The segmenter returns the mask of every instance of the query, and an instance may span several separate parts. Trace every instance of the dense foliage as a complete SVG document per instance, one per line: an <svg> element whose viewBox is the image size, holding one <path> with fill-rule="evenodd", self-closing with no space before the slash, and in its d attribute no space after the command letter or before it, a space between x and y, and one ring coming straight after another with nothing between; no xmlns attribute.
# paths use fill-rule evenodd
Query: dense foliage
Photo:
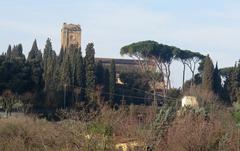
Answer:
<svg viewBox="0 0 240 151"><path fill-rule="evenodd" d="M45 109L50 108L55 109L64 107L73 108L78 108L89 103L94 103L99 105L103 103L114 105L119 105L122 103L133 104L151 104L152 100L157 103L164 101L163 97L176 96L181 96L180 91L183 92L187 91L196 85L200 85L205 90L214 92L218 96L226 103L231 103L239 100L239 89L240 85L239 78L240 72L239 63L234 67L219 70L217 64L214 69L210 56L206 57L200 53L187 50L182 50L179 48L158 43L154 41L143 41L135 43L122 47L120 53L135 58L138 63L139 72L123 72L117 71L117 67L113 58L110 65L106 66L100 61L95 62L95 51L93 43L89 43L86 48L86 54L83 58L81 48L72 47L64 49L62 47L58 56L53 49L51 41L48 37L42 56L42 54L37 45L37 41L35 39L29 53L27 59L23 53L23 49L21 44L12 47L8 47L7 51L0 56L0 90L2 94L9 89L14 95L22 98L24 104L31 102L32 107ZM176 89L176 95L172 93L170 77L171 73L171 65L174 60L180 61L183 65L183 84L182 89ZM185 82L185 78L186 66L192 72L192 78ZM195 71L199 62L198 74Z"/></svg>
<svg viewBox="0 0 240 151"><path fill-rule="evenodd" d="M96 81L95 72L95 58L94 60L95 51L93 47L94 47L93 43L89 43L91 44L88 44L86 49L85 64L86 68L85 66L86 72L86 96L89 101L93 101L93 98Z"/></svg>
<svg viewBox="0 0 240 151"><path fill-rule="evenodd" d="M110 92L109 98L110 104L114 105L113 104L113 103L116 97L115 98L116 88L116 71L115 62L116 61L112 60L110 65L110 69L109 82L110 86L109 84L109 94Z"/></svg>
<svg viewBox="0 0 240 151"><path fill-rule="evenodd" d="M213 78L214 71L214 67L212 61L208 55L205 59L204 64L203 76L202 85L203 89L207 91L212 91L213 89L214 76Z"/></svg>

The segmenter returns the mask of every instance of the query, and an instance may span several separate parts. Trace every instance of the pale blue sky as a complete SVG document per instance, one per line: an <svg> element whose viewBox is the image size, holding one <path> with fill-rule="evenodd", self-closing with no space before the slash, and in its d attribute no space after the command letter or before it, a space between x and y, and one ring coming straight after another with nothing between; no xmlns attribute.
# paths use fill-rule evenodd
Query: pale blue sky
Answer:
<svg viewBox="0 0 240 151"><path fill-rule="evenodd" d="M164 44L173 45L185 49L189 49L195 51L199 51L204 54L210 54L214 61L218 61L221 67L233 65L235 61L240 58L237 53L240 48L240 0L143 0L51 0L0 0L0 52L6 51L8 44L15 44L22 43L24 48L24 54L28 53L35 38L37 39L40 49L43 50L47 37L51 37L54 49L59 53L60 43L60 30L63 22L81 24L83 32L82 37L83 52L88 42L95 42L96 56L107 57L120 57L119 51L121 47L132 42L144 40L154 40ZM181 82L181 64L174 63L172 81L177 87Z"/></svg>

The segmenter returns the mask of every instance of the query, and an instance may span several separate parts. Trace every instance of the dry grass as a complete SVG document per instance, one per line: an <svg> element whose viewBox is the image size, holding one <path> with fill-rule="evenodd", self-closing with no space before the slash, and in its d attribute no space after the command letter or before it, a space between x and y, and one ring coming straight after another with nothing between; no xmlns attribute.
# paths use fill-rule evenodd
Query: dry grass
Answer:
<svg viewBox="0 0 240 151"><path fill-rule="evenodd" d="M125 139L125 140L134 139L149 145L150 144L154 146L154 150L166 151L203 151L207 150L234 151L238 149L240 142L240 138L239 131L233 118L230 111L225 108L218 108L207 113L207 117L203 110L195 111L191 109L183 111L183 114L179 114L172 123L169 123L166 128L166 133L163 137L163 139L156 135L158 129L153 129L152 125L155 120L156 123L156 114L152 107L136 106L130 106L117 110L113 110L107 107L103 107L97 116L90 121L82 120L72 120L68 119L60 122L50 122L43 119L39 119L31 117L5 118L0 119L0 150L3 151L82 151L114 151L114 143L118 143ZM154 144L156 140L160 140L160 144ZM81 113L74 114L72 111L71 115L77 115Z"/></svg>
<svg viewBox="0 0 240 151"><path fill-rule="evenodd" d="M0 150L3 151L16 151L16 149L19 151L42 151L65 150L76 150L74 144L73 135L63 127L56 124L51 123L44 120L35 120L31 118L27 117L20 117L16 118L13 117L5 119L0 119Z"/></svg>
<svg viewBox="0 0 240 151"><path fill-rule="evenodd" d="M142 142L147 142L151 134L149 130L151 123L154 118L151 107L135 106L124 108L119 109L121 110L113 110L107 107L103 107L100 112L99 115L90 121L72 120L64 120L60 122L51 122L41 119L29 117L21 117L15 118L13 117L0 119L0 151L16 151L16 147L18 151L66 151L70 150L72 151L76 150L85 151L113 151L114 144L121 141L123 139L136 139ZM139 113L144 113L139 120ZM76 113L77 116L79 113Z"/></svg>
<svg viewBox="0 0 240 151"><path fill-rule="evenodd" d="M206 119L206 115L198 114L190 112L187 113L182 116L176 118L172 125L168 130L168 133L166 139L165 146L164 150L177 151L208 151L212 150L225 151L236 151L239 147L240 135L239 130L236 126L236 124L233 119L229 111L225 110L226 111L222 110L217 112L211 113Z"/></svg>

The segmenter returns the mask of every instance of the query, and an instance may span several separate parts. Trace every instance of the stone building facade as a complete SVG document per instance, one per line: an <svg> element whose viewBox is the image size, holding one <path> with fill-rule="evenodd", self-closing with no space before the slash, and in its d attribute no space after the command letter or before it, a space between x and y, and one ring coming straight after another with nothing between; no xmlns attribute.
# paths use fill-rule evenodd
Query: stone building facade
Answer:
<svg viewBox="0 0 240 151"><path fill-rule="evenodd" d="M68 49L66 48L69 48L73 46L74 47L80 48L81 46L81 28L79 24L75 25L77 24L71 24L63 23L63 26L61 30L61 47L66 50Z"/></svg>
<svg viewBox="0 0 240 151"><path fill-rule="evenodd" d="M130 59L124 59L108 58L96 58L95 62L96 61L97 62L101 61L104 67L111 69L110 68L110 67L112 59L115 61L116 68L116 72L118 73L123 72L140 72L139 64L138 64L136 60Z"/></svg>

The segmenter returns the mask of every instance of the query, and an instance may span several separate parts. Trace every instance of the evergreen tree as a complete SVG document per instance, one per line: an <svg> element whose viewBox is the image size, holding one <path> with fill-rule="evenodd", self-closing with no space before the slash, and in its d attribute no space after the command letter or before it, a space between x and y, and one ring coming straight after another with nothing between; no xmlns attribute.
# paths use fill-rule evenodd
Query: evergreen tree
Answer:
<svg viewBox="0 0 240 151"><path fill-rule="evenodd" d="M81 49L80 47L77 51L76 55L75 66L75 73L74 77L75 81L75 85L79 87L83 87L84 86L83 82L84 84L84 78L85 74L84 76L84 70L83 72L84 68L82 54Z"/></svg>
<svg viewBox="0 0 240 151"><path fill-rule="evenodd" d="M36 91L40 91L43 87L43 76L42 78L43 73L42 56L42 54L40 50L38 49L37 42L38 41L34 40L32 47L29 53L27 61L29 64L31 68L31 76L34 83L34 86Z"/></svg>
<svg viewBox="0 0 240 151"><path fill-rule="evenodd" d="M110 82L109 75L110 77L109 73L110 75L109 70L110 69L105 68L107 69L104 69L104 95L105 93L104 97L105 95L105 100L108 101L109 101L109 94L108 96L109 90L109 80Z"/></svg>
<svg viewBox="0 0 240 151"><path fill-rule="evenodd" d="M17 44L19 45L14 46L12 50L11 49L11 54L10 58L11 62L13 60L19 63L24 63L26 60L25 55L23 53L23 49L22 44Z"/></svg>
<svg viewBox="0 0 240 151"><path fill-rule="evenodd" d="M2 56L1 55L0 64L0 93L5 90L8 89L15 93L19 94L20 95L26 92L32 91L33 87L33 84L31 76L31 70L30 66L26 62L17 60L15 60L16 58L11 61L9 61L6 57ZM24 56L21 56L25 58L26 57L22 54L19 54ZM14 50L17 51L19 50Z"/></svg>
<svg viewBox="0 0 240 151"><path fill-rule="evenodd" d="M211 58L210 59L209 54L205 59L204 63L203 74L202 87L204 90L211 91L213 90L213 76L214 68Z"/></svg>
<svg viewBox="0 0 240 151"><path fill-rule="evenodd" d="M229 79L230 80L226 81L228 85L227 85L229 96L229 97L232 103L233 102L240 101L240 63L239 61L237 65L236 63L234 69L230 72Z"/></svg>
<svg viewBox="0 0 240 151"><path fill-rule="evenodd" d="M38 48L36 38L33 43L32 47L28 55L28 56L27 60L30 61L34 60L36 57L38 50L39 52Z"/></svg>
<svg viewBox="0 0 240 151"><path fill-rule="evenodd" d="M141 98L148 98L147 96L148 94L142 92L144 91L147 92L151 91L150 86L150 82L146 74L145 73L141 73L132 71L130 72L122 72L119 77L120 77L121 81L122 82L124 83L123 88L123 93L127 95L133 96ZM126 103L131 104L131 103L136 104L150 104L151 101L147 99L146 100L142 99L137 99L130 97L126 97L128 98L125 98ZM135 91L136 89L142 90L142 91ZM132 88L137 88L135 89Z"/></svg>
<svg viewBox="0 0 240 151"><path fill-rule="evenodd" d="M101 60L97 62L96 69L96 84L99 85L103 85L104 83L104 68Z"/></svg>
<svg viewBox="0 0 240 151"><path fill-rule="evenodd" d="M61 47L60 52L58 58L58 63L60 63L61 64L63 60L64 54L64 49L65 48Z"/></svg>
<svg viewBox="0 0 240 151"><path fill-rule="evenodd" d="M62 64L64 63L59 64L61 65L57 64L56 66L55 73L54 82L55 80L55 87L56 89L55 90L59 92L63 90L62 75L62 67L63 69Z"/></svg>
<svg viewBox="0 0 240 151"><path fill-rule="evenodd" d="M84 100L84 92L85 86L84 81L85 77L84 66L82 55L81 48L78 48L78 50L76 54L76 58L75 62L76 62L75 68L75 72L73 73L75 73L74 77L75 85L79 87L80 89L80 94L79 98L81 102L82 101Z"/></svg>
<svg viewBox="0 0 240 151"><path fill-rule="evenodd" d="M213 76L213 90L215 94L220 95L222 91L221 77L219 71L217 62L216 65L214 69Z"/></svg>
<svg viewBox="0 0 240 151"><path fill-rule="evenodd" d="M115 100L115 95L114 95L116 91L116 71L115 62L113 59L111 62L110 69L109 84L109 100L111 105L113 105L113 104Z"/></svg>
<svg viewBox="0 0 240 151"><path fill-rule="evenodd" d="M62 74L62 66L64 58L65 52L65 50L61 47L59 55L57 56L55 74L55 79L57 92L58 91L64 90L63 89L62 80L61 82L62 76L61 78Z"/></svg>
<svg viewBox="0 0 240 151"><path fill-rule="evenodd" d="M69 56L71 68L71 83L72 85L76 85L76 80L75 82L76 78L76 73L75 73L77 69L77 58L78 60L77 56L78 50L76 47L72 46L71 46L68 51L68 52L72 52L70 53L66 53L65 55Z"/></svg>
<svg viewBox="0 0 240 151"><path fill-rule="evenodd" d="M95 67L95 57L94 59L95 52L94 45L93 43L89 43L86 48L85 64L86 78L86 99L90 101L93 101L93 97L95 88L95 71L94 73Z"/></svg>
<svg viewBox="0 0 240 151"><path fill-rule="evenodd" d="M225 79L223 88L222 97L226 103L231 104L236 101L237 101L238 97L237 99L238 85L238 81L237 83L238 79L237 68L238 68L236 63L235 65L232 69L225 73Z"/></svg>
<svg viewBox="0 0 240 151"><path fill-rule="evenodd" d="M82 71L81 76L82 74L82 80L81 78L82 81L80 86L81 88L80 100L83 101L86 99L86 65L85 60L86 59L82 58L82 63L83 67L82 65Z"/></svg>
<svg viewBox="0 0 240 151"><path fill-rule="evenodd" d="M11 45L9 45L7 51L6 56L8 60L9 62L11 58L11 54L12 48L11 50Z"/></svg>
<svg viewBox="0 0 240 151"><path fill-rule="evenodd" d="M237 100L236 101L240 103L240 59L238 62L238 65L236 69L236 78L237 82L236 80L236 87L237 85L236 90L236 96Z"/></svg>
<svg viewBox="0 0 240 151"><path fill-rule="evenodd" d="M52 48L51 40L48 38L46 42L45 48L44 49L43 60L43 64L44 74L43 74L45 86L44 89L46 91L51 90L55 90L55 79L56 63L56 54L54 50Z"/></svg>
<svg viewBox="0 0 240 151"><path fill-rule="evenodd" d="M69 56L66 55L64 58L62 66L62 72L61 76L62 86L70 86L71 84L71 75L72 77L71 69L71 65L70 61Z"/></svg>

